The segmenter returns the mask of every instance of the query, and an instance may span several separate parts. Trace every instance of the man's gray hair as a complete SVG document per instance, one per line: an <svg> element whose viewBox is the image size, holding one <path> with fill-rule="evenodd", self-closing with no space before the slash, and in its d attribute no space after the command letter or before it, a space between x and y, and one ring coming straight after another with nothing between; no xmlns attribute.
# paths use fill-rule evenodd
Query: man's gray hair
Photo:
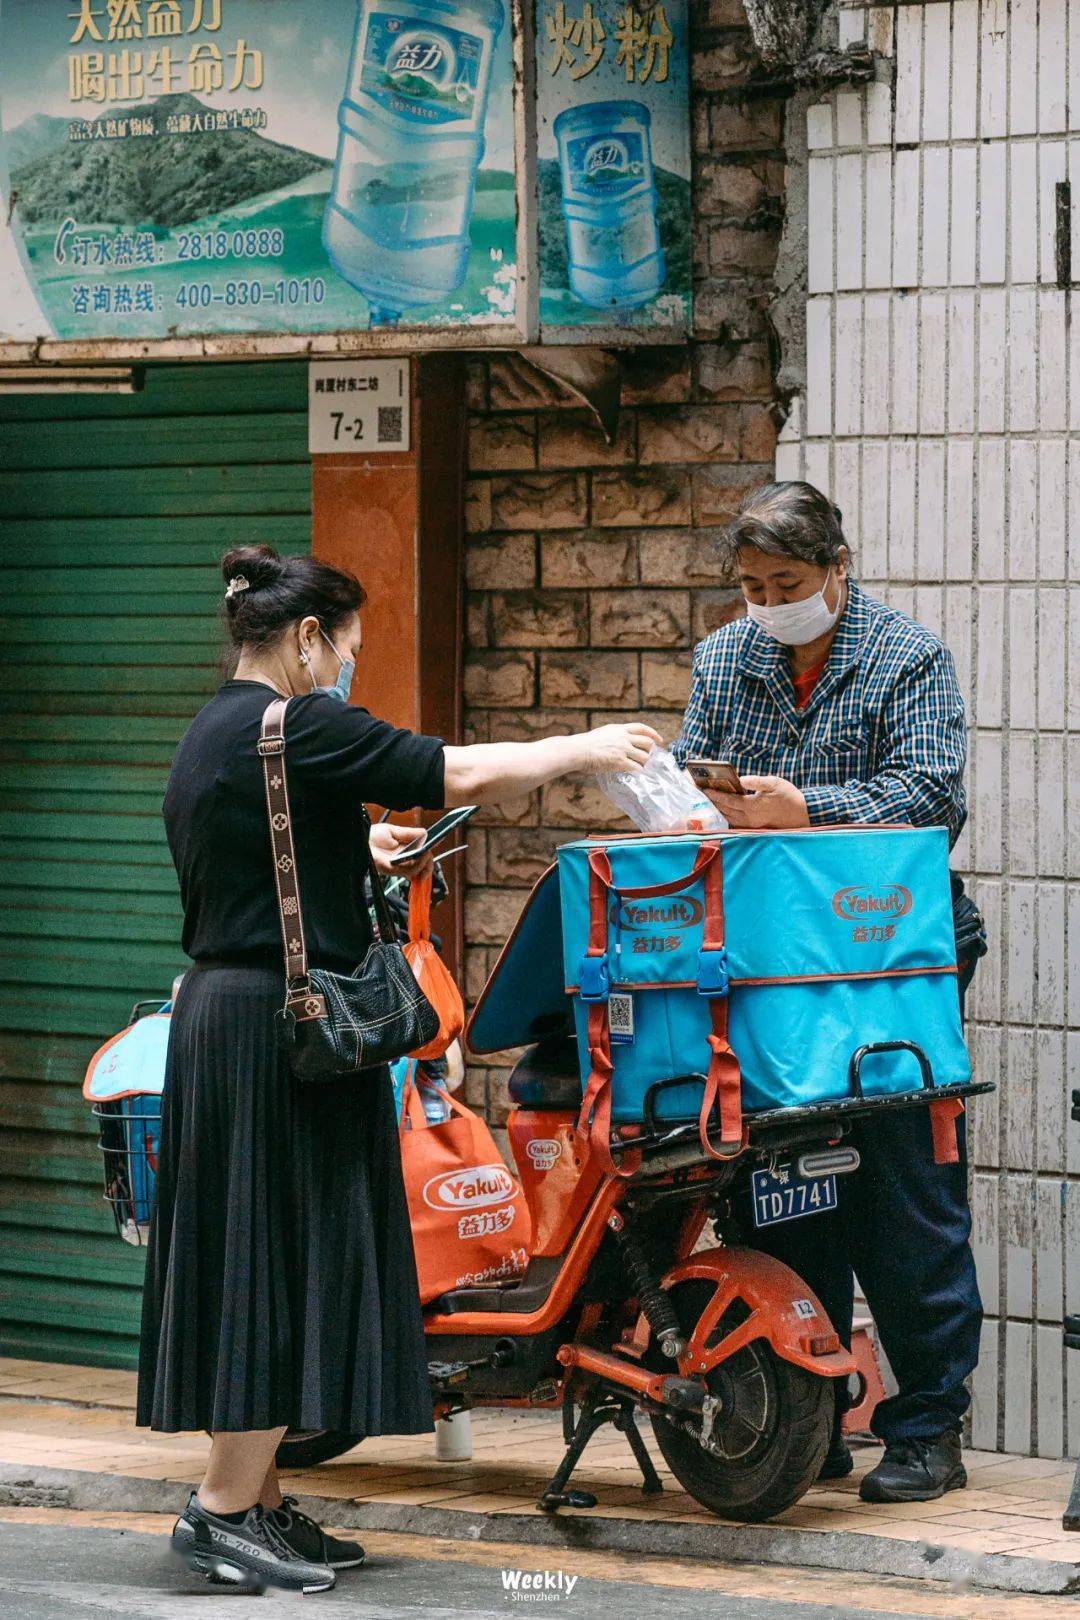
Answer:
<svg viewBox="0 0 1080 1620"><path fill-rule="evenodd" d="M843 535L841 510L815 487L803 481L783 481L766 484L752 490L744 497L736 514L721 536L721 553L725 565L733 571L737 568L738 554L743 548L751 547L771 556L787 557L824 567L836 562L847 543Z"/></svg>

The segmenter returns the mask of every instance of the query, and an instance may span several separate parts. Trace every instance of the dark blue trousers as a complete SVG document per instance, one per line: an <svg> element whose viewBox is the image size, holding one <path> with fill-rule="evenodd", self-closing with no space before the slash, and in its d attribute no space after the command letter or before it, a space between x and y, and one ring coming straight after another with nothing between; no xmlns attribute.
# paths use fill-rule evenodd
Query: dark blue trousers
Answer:
<svg viewBox="0 0 1080 1620"><path fill-rule="evenodd" d="M879 1404L870 1426L885 1445L904 1438L931 1437L958 1426L970 1402L965 1382L978 1361L982 1308L971 1250L963 1117L957 1121L961 1149L959 1165L934 1165L928 1111L922 1108L883 1113L854 1127L851 1139L861 1155L860 1169L839 1179L837 1209L748 1233L748 1241L793 1268L816 1293L845 1345L850 1346L853 1308L853 1271L862 1287L899 1386L897 1395Z"/></svg>
<svg viewBox="0 0 1080 1620"><path fill-rule="evenodd" d="M870 1427L886 1445L902 1439L928 1438L958 1426L971 1401L964 1382L977 1365L983 1311L970 1244L971 1219L968 1199L965 1118L957 1119L960 1161L951 1165L934 1164L928 1109L921 1107L881 1113L854 1126L850 1140L860 1153L860 1169L839 1178L837 1209L757 1230L746 1213L747 1242L791 1266L816 1293L844 1344L850 1347L855 1273L862 1288L899 1387L898 1394L879 1404ZM837 1386L841 1409L847 1404L843 1383Z"/></svg>

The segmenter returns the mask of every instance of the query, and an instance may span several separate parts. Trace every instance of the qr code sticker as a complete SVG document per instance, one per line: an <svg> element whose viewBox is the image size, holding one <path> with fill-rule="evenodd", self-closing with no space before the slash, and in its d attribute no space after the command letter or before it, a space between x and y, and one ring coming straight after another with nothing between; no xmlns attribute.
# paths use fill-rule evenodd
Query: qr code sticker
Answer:
<svg viewBox="0 0 1080 1620"><path fill-rule="evenodd" d="M608 1015L610 1038L613 1042L621 1042L628 1043L634 1041L634 1020L633 997L628 994L611 994L608 1001Z"/></svg>
<svg viewBox="0 0 1080 1620"><path fill-rule="evenodd" d="M403 437L403 411L401 406L380 406L378 410L377 423L377 439L379 444L399 444Z"/></svg>

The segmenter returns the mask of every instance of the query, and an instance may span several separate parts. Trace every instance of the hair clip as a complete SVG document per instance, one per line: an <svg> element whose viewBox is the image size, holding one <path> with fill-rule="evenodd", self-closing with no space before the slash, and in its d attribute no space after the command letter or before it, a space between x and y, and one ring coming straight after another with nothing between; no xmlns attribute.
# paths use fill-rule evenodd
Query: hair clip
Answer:
<svg viewBox="0 0 1080 1620"><path fill-rule="evenodd" d="M226 599L231 598L232 596L250 588L250 583L247 578L242 575L238 575L229 580L225 595Z"/></svg>

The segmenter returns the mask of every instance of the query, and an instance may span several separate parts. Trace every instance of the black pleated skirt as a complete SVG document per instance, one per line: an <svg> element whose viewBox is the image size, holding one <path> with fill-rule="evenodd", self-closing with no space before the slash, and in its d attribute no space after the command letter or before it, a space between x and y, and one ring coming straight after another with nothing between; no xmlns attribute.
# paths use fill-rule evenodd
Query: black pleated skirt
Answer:
<svg viewBox="0 0 1080 1620"><path fill-rule="evenodd" d="M173 1010L163 1098L158 1164L143 1303L136 1423L161 1431L205 1430L235 1432L287 1427L337 1430L360 1435L424 1433L433 1429L420 1304L389 1073L386 1069L317 1086L294 1080L275 1045L273 1018L283 999L283 976L275 967L196 966L185 976Z"/></svg>

